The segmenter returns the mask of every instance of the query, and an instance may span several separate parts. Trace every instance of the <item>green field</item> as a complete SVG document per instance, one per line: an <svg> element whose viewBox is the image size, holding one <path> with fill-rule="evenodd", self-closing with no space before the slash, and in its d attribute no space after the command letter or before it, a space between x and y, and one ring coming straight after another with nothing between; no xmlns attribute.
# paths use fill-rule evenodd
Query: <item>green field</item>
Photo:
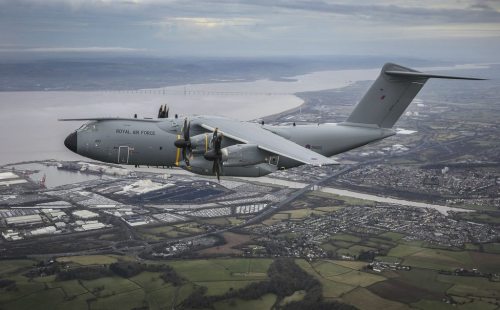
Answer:
<svg viewBox="0 0 500 310"><path fill-rule="evenodd" d="M57 288L55 289L43 290L22 296L9 302L4 303L0 303L1 307L6 310L13 309L19 310L46 309L51 309L55 306L63 302L64 298L64 293L61 289Z"/></svg>
<svg viewBox="0 0 500 310"><path fill-rule="evenodd" d="M312 214L321 214L325 213L321 211L316 209L293 209L295 210L291 210L282 212L281 213L289 214L290 215L289 218L292 219L300 219L308 217Z"/></svg>
<svg viewBox="0 0 500 310"><path fill-rule="evenodd" d="M151 291L146 293L146 299L148 302L150 309L160 309L171 308L176 295L177 289L171 285L167 285L162 288L157 290ZM175 299L178 301L184 300L180 298Z"/></svg>
<svg viewBox="0 0 500 310"><path fill-rule="evenodd" d="M95 310L99 309L105 310L117 308L118 309L129 309L138 308L147 305L145 298L145 292L139 288L135 290L98 299L94 302L90 302L90 309Z"/></svg>
<svg viewBox="0 0 500 310"><path fill-rule="evenodd" d="M470 212L459 213L459 217L462 219L469 221L485 223L494 224L500 224L500 216L496 213L471 212ZM497 216L492 216L495 215Z"/></svg>
<svg viewBox="0 0 500 310"><path fill-rule="evenodd" d="M207 287L207 291L205 295L209 296L222 295L231 290L237 290L243 288L252 283L256 282L258 281L245 281L241 280L239 281L215 281L199 282L195 282L196 285Z"/></svg>
<svg viewBox="0 0 500 310"><path fill-rule="evenodd" d="M233 299L221 301L214 304L216 310L236 309L245 310L250 310L259 309L265 310L269 309L273 306L276 301L276 295L272 294L267 294L256 300L249 300Z"/></svg>
<svg viewBox="0 0 500 310"><path fill-rule="evenodd" d="M402 258L413 254L423 250L423 248L415 246L412 246L399 244L394 248L389 251L388 256L397 257L398 257Z"/></svg>
<svg viewBox="0 0 500 310"><path fill-rule="evenodd" d="M134 290L140 289L139 285L127 279L122 278L118 277L106 277L93 280L82 280L81 282L83 287L87 289L88 291L93 293L98 296L108 296L122 293L127 292Z"/></svg>
<svg viewBox="0 0 500 310"><path fill-rule="evenodd" d="M1 260L0 263L0 275L9 274L7 273L15 272L20 269L25 268L32 266L35 262L31 260L21 259L19 260Z"/></svg>
<svg viewBox="0 0 500 310"><path fill-rule="evenodd" d="M416 267L440 270L442 269L447 270L453 270L459 268L467 268L472 269L474 265L468 251L452 251L437 249L425 249L406 256L403 261L403 264Z"/></svg>
<svg viewBox="0 0 500 310"><path fill-rule="evenodd" d="M0 305L8 303L15 300L20 300L27 296L29 296L45 289L45 284L38 282L30 281L25 277L21 275L17 275L8 278L16 281L17 290L7 291L1 290L0 299Z"/></svg>
<svg viewBox="0 0 500 310"><path fill-rule="evenodd" d="M143 290L147 292L156 290L164 288L166 284L160 277L161 273L157 272L153 272L145 271L133 277L129 278L129 282L130 281L136 284L142 288Z"/></svg>
<svg viewBox="0 0 500 310"><path fill-rule="evenodd" d="M449 304L445 303L441 301L429 300L422 300L420 301L412 304L412 306L418 309L427 310L442 310L440 309L446 310L450 309L455 309L457 308Z"/></svg>
<svg viewBox="0 0 500 310"><path fill-rule="evenodd" d="M345 241L337 240L333 240L335 241L331 241L333 245L334 245L341 248L348 248L354 245L354 243Z"/></svg>
<svg viewBox="0 0 500 310"><path fill-rule="evenodd" d="M342 297L342 301L346 302L355 306L361 310L365 310L380 309L390 310L409 309L407 305L397 302L388 300L380 297L372 293L368 290L364 288L356 288Z"/></svg>
<svg viewBox="0 0 500 310"><path fill-rule="evenodd" d="M500 254L500 243L485 243L487 244L483 244L483 248L485 252L497 254Z"/></svg>
<svg viewBox="0 0 500 310"><path fill-rule="evenodd" d="M377 256L378 261L397 262L413 267L411 271L383 271L379 273L367 270L367 262L344 260L321 259L310 261L295 259L296 264L320 282L323 296L327 300L337 300L347 302L361 309L406 309L410 306L416 309L498 309L495 303L500 303L500 282L494 282L482 277L470 277L438 274L439 270L453 270L457 268L478 268L481 272L500 273L500 246L500 242L478 245L466 243L465 250L430 248L421 241L405 241L402 234L389 232L378 235L358 235L347 233L335 234L320 246L332 252L357 255L362 251L386 249L387 256ZM162 272L144 271L128 279L108 276L93 280L79 280L57 281L55 275L29 279L22 274L36 263L30 260L6 260L0 262L0 279L15 279L17 290L0 289L0 309L126 309L146 307L150 309L166 309L177 308L192 293L201 287L206 287L205 296L220 296L230 291L241 289L251 284L269 279L267 272L274 259L270 258L219 258L213 259L172 260L161 262L172 267L184 280L177 288L161 279ZM56 260L72 267L99 265L108 265L117 261L135 261L135 257L111 255L62 256ZM256 300L244 300L236 298L215 302L214 309L269 309L276 303L277 295L267 294ZM180 225L148 228L143 231L164 235L198 229L194 224L178 224ZM283 217L299 218L308 214L302 208L275 215L279 221ZM303 300L305 291L297 291L278 302L282 306L290 302ZM451 298L459 304L454 306L443 302L443 298Z"/></svg>
<svg viewBox="0 0 500 310"><path fill-rule="evenodd" d="M68 281L54 281L47 284L48 288L58 288L62 289L65 294L65 296L70 297L78 296L83 294L88 293L88 290L81 285L80 285L79 281L75 280L70 280Z"/></svg>
<svg viewBox="0 0 500 310"><path fill-rule="evenodd" d="M437 280L444 283L448 283L454 285L447 292L452 295L465 296L469 295L483 297L488 297L500 299L500 282L492 282L485 278L479 277L462 277L456 276L438 275Z"/></svg>
<svg viewBox="0 0 500 310"><path fill-rule="evenodd" d="M333 281L326 278L321 275L306 261L301 259L298 259L294 261L304 270L315 277L322 285L322 290L324 298L336 298L349 291L355 287L350 285L338 282Z"/></svg>
<svg viewBox="0 0 500 310"><path fill-rule="evenodd" d="M210 260L199 260L177 261L169 262L170 265L182 276L188 280L194 282L227 281L239 281L261 280L267 278L267 270L272 261L271 259L212 259Z"/></svg>
<svg viewBox="0 0 500 310"><path fill-rule="evenodd" d="M377 282L384 281L386 278L382 276L364 272L351 270L352 271L331 277L331 280L353 286L357 286L366 287L371 285Z"/></svg>
<svg viewBox="0 0 500 310"><path fill-rule="evenodd" d="M345 273L352 271L352 269L336 264L331 261L324 260L320 261L314 262L310 264L317 273L321 276L325 278L329 278L333 276Z"/></svg>
<svg viewBox="0 0 500 310"><path fill-rule="evenodd" d="M469 256L470 256L473 262L474 267L478 268L481 272L496 273L500 273L500 264L498 263L500 260L500 254L495 254L476 252L469 252Z"/></svg>
<svg viewBox="0 0 500 310"><path fill-rule="evenodd" d="M283 306L291 302L303 300L306 294L306 292L302 290L301 291L297 291L292 294L293 295L287 296L279 303Z"/></svg>
<svg viewBox="0 0 500 310"><path fill-rule="evenodd" d="M405 235L400 233L392 232L386 232L378 236L384 239L388 239L392 241L397 241L404 237Z"/></svg>
<svg viewBox="0 0 500 310"><path fill-rule="evenodd" d="M337 211L343 208L342 206L327 206L325 207L320 207L314 208L314 210L326 212L327 213Z"/></svg>
<svg viewBox="0 0 500 310"><path fill-rule="evenodd" d="M58 263L59 262L67 262L65 263L72 262L81 265L96 265L98 264L103 265L107 265L113 263L117 261L117 258L112 256L104 255L86 255L84 256L73 256L61 257L57 258Z"/></svg>
<svg viewBox="0 0 500 310"><path fill-rule="evenodd" d="M361 239L360 237L348 234L333 234L329 239L338 241L337 240L349 242L356 243L361 241Z"/></svg>

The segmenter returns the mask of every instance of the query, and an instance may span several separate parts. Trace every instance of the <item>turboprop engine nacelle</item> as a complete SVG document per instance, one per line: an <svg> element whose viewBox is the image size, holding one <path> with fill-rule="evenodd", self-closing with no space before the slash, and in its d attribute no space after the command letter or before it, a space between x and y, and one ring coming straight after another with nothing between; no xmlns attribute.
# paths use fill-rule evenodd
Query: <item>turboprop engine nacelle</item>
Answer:
<svg viewBox="0 0 500 310"><path fill-rule="evenodd" d="M257 145L247 144L237 144L221 149L223 165L225 167L240 167L254 165L266 162L268 159L268 153L260 149L259 149Z"/></svg>
<svg viewBox="0 0 500 310"><path fill-rule="evenodd" d="M210 145L211 137L207 134L200 134L190 138L192 151L195 154L202 154L206 152L210 147Z"/></svg>

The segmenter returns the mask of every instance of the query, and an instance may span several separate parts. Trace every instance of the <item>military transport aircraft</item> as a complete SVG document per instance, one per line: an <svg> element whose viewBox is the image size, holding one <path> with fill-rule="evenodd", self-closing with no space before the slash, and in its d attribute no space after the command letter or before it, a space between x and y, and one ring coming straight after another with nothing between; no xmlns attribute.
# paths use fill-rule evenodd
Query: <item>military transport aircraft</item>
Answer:
<svg viewBox="0 0 500 310"><path fill-rule="evenodd" d="M319 166L339 164L329 157L396 134L395 130L391 129L413 99L429 78L476 80L483 79L430 74L424 73L388 62L383 67L380 74L345 122L308 125L275 126L235 120L218 116L194 116L182 119L177 117L169 118L165 107L160 108L159 119L116 118L108 117L77 119L61 119L65 121L89 121L65 139L64 143L67 148L80 155L103 162L133 165L166 166L178 166L194 173L206 175L215 175L257 177L266 175L280 169L284 169L306 164Z"/></svg>

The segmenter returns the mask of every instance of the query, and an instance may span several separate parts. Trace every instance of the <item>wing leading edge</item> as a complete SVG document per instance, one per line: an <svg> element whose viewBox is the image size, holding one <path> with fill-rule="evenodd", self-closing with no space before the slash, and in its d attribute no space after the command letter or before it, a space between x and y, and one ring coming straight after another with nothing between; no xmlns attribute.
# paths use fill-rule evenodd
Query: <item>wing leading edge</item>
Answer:
<svg viewBox="0 0 500 310"><path fill-rule="evenodd" d="M254 123L242 122L235 120L225 118L213 117L199 117L198 120L200 126L208 130L213 131L217 128L225 136L231 139L247 144L256 144L261 149L265 151L295 160L302 163L318 166L339 164L338 162L303 147L295 143L264 129L259 125Z"/></svg>

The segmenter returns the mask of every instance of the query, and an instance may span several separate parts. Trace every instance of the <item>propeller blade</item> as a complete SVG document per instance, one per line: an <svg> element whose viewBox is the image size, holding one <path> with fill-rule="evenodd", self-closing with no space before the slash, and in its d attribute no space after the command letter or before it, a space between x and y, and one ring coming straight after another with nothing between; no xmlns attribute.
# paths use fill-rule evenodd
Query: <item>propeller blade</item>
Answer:
<svg viewBox="0 0 500 310"><path fill-rule="evenodd" d="M184 139L187 141L190 141L190 122L186 123L187 119L185 121L184 135Z"/></svg>
<svg viewBox="0 0 500 310"><path fill-rule="evenodd" d="M223 172L223 164L221 159L219 158L218 162L218 166L219 174L222 174Z"/></svg>
<svg viewBox="0 0 500 310"><path fill-rule="evenodd" d="M212 144L213 144L215 140L218 136L218 128L215 128L212 139Z"/></svg>
<svg viewBox="0 0 500 310"><path fill-rule="evenodd" d="M214 159L213 168L213 172L217 177L217 178L220 183L220 171L221 173L220 168L219 161L217 158L215 161Z"/></svg>

